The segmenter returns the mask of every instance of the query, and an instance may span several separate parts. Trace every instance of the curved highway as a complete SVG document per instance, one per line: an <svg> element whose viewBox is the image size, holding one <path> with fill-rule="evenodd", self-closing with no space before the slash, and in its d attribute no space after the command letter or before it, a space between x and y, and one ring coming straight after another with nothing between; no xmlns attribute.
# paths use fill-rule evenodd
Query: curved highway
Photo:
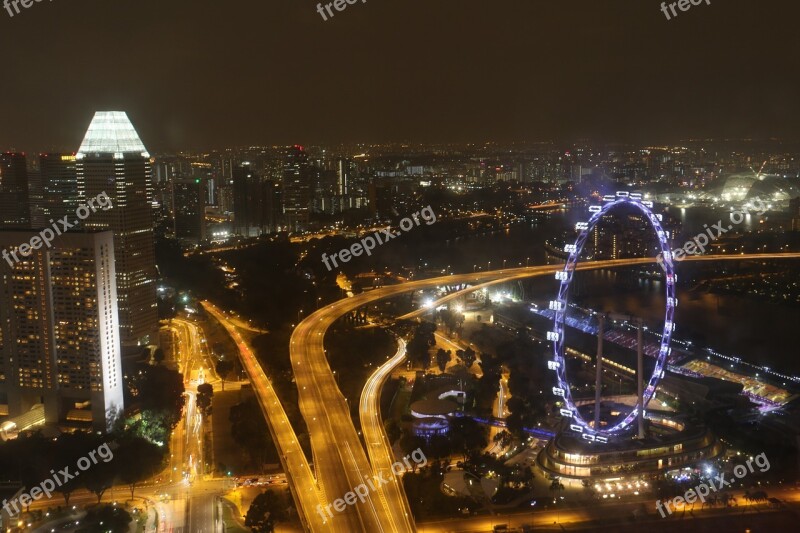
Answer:
<svg viewBox="0 0 800 533"><path fill-rule="evenodd" d="M386 471L394 461L390 448L384 444L384 451L370 450L371 465L368 459L351 419L348 403L339 390L324 351L323 340L325 332L340 317L372 302L411 291L456 284L476 284L470 288L445 296L438 304L460 297L465 293L490 285L530 277L552 274L564 268L559 264L445 276L384 287L327 305L302 321L292 334L290 348L291 360L298 389L300 408L309 429L319 490L319 495L313 494L316 485L289 424L272 389L249 348L234 329L232 334L239 345L249 373L256 381L253 385L273 429L278 426L282 429L274 435L281 450L292 444L293 459L284 463L295 487L301 494L297 498L308 527L313 531L328 531L332 530L376 532L415 531L403 490L386 490L378 486L363 503L347 506L342 513L332 512L334 517L323 523L316 509L306 506L321 503L324 509L365 481ZM784 254L760 254L687 257L685 261L800 259L800 253ZM655 258L640 258L588 262L577 265L579 271L652 264ZM409 318L425 313L426 308L400 318ZM219 319L224 317L212 307L205 306ZM370 440L366 442L386 442L385 438L378 441ZM379 408L372 401L372 409Z"/></svg>
<svg viewBox="0 0 800 533"><path fill-rule="evenodd" d="M559 264L446 276L379 288L329 305L306 318L296 329L291 340L292 363L295 368L302 410L312 434L312 444L317 472L328 498L338 498L355 486L349 484L360 476L365 478L390 468L394 460L390 448L381 453L371 450L371 457L380 461L370 467L359 438L349 417L349 409L338 388L324 352L322 340L327 329L340 317L362 306L378 300L399 295L409 291L462 283L473 283L477 285L447 296L436 304L459 298L465 293L491 285L524 278L552 274L563 269L563 265ZM366 513L379 520L383 527L379 529L362 529L362 531L403 531L407 506L405 498L399 495L392 497L385 491L380 491L375 504L366 509L357 507L360 514ZM787 254L762 254L688 257L686 261L800 259L800 253ZM578 271L652 264L655 258L638 258L588 262L578 265ZM318 468L322 460L341 465L336 468ZM402 317L407 318L426 313L426 308ZM297 375L298 368L304 372L303 378ZM314 430L324 433L314 438ZM322 423L324 417L332 423ZM330 492L336 486L335 494Z"/></svg>
<svg viewBox="0 0 800 533"><path fill-rule="evenodd" d="M404 340L398 338L398 349L395 355L377 369L368 380L363 390L360 402L360 419L365 445L376 476L391 480L384 488L387 502L403 502L402 507L397 508L394 513L394 519L401 523L405 531L414 531L413 517L402 484L402 479L395 476L392 471L392 466L395 461L391 444L386 434L380 408L381 391L386 380L397 367L406 359L406 344Z"/></svg>
<svg viewBox="0 0 800 533"><path fill-rule="evenodd" d="M211 315L227 330L239 349L241 362L251 381L252 386L266 419L273 440L281 456L281 461L292 488L292 493L295 499L304 527L313 531L349 531L345 529L330 528L322 522L322 518L315 512L315 508L321 502L316 482L290 422L270 382L249 345L242 337L233 323L219 308L208 302L201 302L205 309Z"/></svg>

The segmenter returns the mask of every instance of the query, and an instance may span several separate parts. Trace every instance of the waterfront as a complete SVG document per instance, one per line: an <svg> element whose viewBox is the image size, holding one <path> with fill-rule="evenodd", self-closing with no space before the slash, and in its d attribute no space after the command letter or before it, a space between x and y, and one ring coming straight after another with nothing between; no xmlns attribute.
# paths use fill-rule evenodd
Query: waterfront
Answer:
<svg viewBox="0 0 800 533"><path fill-rule="evenodd" d="M740 357L792 375L800 375L800 364L791 337L786 334L800 323L800 307L789 304L778 304L756 297L709 293L696 283L687 284L680 282L677 289L679 305L676 311L676 338L690 341L723 354ZM635 277L631 275L609 271L579 273L575 288L576 303L586 307L639 316L655 325L663 321L665 300L662 280ZM452 245L464 253L475 255L479 270L486 269L488 260L496 261L502 252L509 268L530 259L530 264L556 264L564 261L547 255L541 243L555 232L573 223L580 216L574 213L555 214L547 223L519 225L502 232L471 238ZM557 283L549 279L533 279L525 284L527 297L539 300L556 296ZM720 211L689 210L684 213L684 231L692 232L686 228L720 219ZM680 281L683 274L702 275L713 268L684 263L675 267ZM492 257L488 255L490 249L503 251Z"/></svg>

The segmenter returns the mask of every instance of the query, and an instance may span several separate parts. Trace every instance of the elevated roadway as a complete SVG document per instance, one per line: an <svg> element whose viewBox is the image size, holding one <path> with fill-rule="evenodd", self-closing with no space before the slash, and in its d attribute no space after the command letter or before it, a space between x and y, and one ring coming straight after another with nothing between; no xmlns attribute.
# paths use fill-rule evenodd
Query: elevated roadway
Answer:
<svg viewBox="0 0 800 533"><path fill-rule="evenodd" d="M449 295L438 301L437 306L457 298L468 292L492 285L536 276L551 275L563 269L563 265L548 265L445 276L387 286L330 304L310 315L297 326L290 340L290 356L298 389L300 408L309 429L317 479L312 474L279 401L250 348L222 313L212 305L204 303L205 308L225 326L239 346L242 358L266 416L294 490L305 528L315 531L333 531L398 532L415 530L403 491L378 487L363 504L358 502L324 521L316 506L325 508L368 479L387 471L394 461L386 439L374 440L375 413L367 413L371 432L366 444L383 442L384 450L371 449L369 459L350 417L349 405L339 390L325 354L323 340L325 332L339 318L365 305L411 291L434 288L441 285L472 284L469 288ZM800 259L800 253L780 254L717 255L687 257L686 261L721 261ZM652 264L655 258L640 258L586 262L578 265L577 271L592 270ZM400 318L412 318L431 311L422 309ZM372 401L361 406L370 410L379 409L379 405ZM366 394L377 397L377 389Z"/></svg>
<svg viewBox="0 0 800 533"><path fill-rule="evenodd" d="M317 472L328 497L339 498L362 479L390 468L393 461L391 450L387 447L381 452L370 450L370 458L378 462L370 465L350 416L348 405L338 388L324 352L323 341L325 332L340 317L370 303L399 295L406 292L456 284L474 284L471 288L455 292L438 301L437 305L459 298L466 293L496 284L535 276L552 275L564 267L559 264L445 276L384 287L327 305L311 315L298 325L291 338L291 358L297 381L302 411L312 436L312 445ZM372 521L377 519L382 527L363 531L405 531L410 521L405 520L408 505L404 495L383 490L371 496L377 503L357 507L360 514L366 513ZM800 259L800 253L785 254L720 255L687 257L686 261L720 261ZM637 258L587 262L578 265L577 270L582 271L653 264L656 258ZM400 318L413 318L431 310L421 309ZM322 464L337 464L336 468L318 468Z"/></svg>

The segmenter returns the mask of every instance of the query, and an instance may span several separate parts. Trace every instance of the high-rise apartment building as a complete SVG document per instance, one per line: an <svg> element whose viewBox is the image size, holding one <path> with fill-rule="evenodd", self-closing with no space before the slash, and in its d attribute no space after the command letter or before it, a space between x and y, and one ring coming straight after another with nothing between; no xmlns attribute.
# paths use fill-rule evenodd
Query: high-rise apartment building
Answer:
<svg viewBox="0 0 800 533"><path fill-rule="evenodd" d="M218 188L218 193L217 197L218 201L218 209L220 213L227 215L234 212L234 197L232 179L230 183L224 184Z"/></svg>
<svg viewBox="0 0 800 533"><path fill-rule="evenodd" d="M284 221L288 231L293 232L299 232L307 230L309 226L311 201L312 181L312 173L307 154L302 146L296 145L286 151L284 162L283 183L283 207Z"/></svg>
<svg viewBox="0 0 800 533"><path fill-rule="evenodd" d="M156 283L157 273L155 263L153 219L153 194L150 156L125 112L96 112L76 156L76 169L79 199L82 204L104 191L111 200L114 208L94 213L82 223L84 228L113 231L114 238L121 341L124 347L149 344L157 341L158 323L156 301Z"/></svg>
<svg viewBox="0 0 800 533"><path fill-rule="evenodd" d="M22 415L38 404L44 404L46 423L88 427L101 431L108 430L109 414L123 410L123 388L115 277L113 232L76 232L56 236L50 246L28 247L38 232L30 230L2 230L0 234L0 250L5 250L0 266L0 407L12 417Z"/></svg>
<svg viewBox="0 0 800 533"><path fill-rule="evenodd" d="M26 163L26 157L24 153L7 152L0 154L0 227L13 228L28 228L30 224L29 179Z"/></svg>
<svg viewBox="0 0 800 533"><path fill-rule="evenodd" d="M175 238L196 244L206 240L205 206L207 194L207 180L203 178L193 178L189 179L172 179L172 208Z"/></svg>

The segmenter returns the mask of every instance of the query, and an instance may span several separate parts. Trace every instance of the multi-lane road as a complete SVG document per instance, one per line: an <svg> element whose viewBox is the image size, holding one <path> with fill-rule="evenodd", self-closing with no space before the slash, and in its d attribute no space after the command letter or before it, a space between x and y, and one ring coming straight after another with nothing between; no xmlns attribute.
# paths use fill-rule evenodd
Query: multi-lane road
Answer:
<svg viewBox="0 0 800 533"><path fill-rule="evenodd" d="M300 408L309 430L316 473L314 477L275 393L249 346L226 315L210 304L204 303L206 308L229 332L239 347L243 362L267 418L273 437L281 452L283 463L290 478L305 527L313 531L348 531L387 532L414 531L414 526L402 488L397 483L397 489L376 488L365 502L347 506L343 512L319 513L319 506L324 509L372 476L377 475L391 463L391 450L382 444L383 451L371 450L369 459L350 417L349 405L339 390L326 358L323 342L325 332L340 317L370 303L407 292L433 288L444 285L473 284L468 290L477 290L490 285L536 276L551 275L562 269L563 265L546 265L440 277L384 287L327 305L309 316L298 325L291 338L290 354L299 396ZM579 271L652 264L655 259L641 258L589 262L578 265ZM692 261L798 259L800 254L755 254L735 256L703 256L686 258ZM458 291L437 302L441 303L463 296L464 291ZM375 430L375 414L368 414L370 429ZM410 318L428 311L423 308L402 318ZM379 442L372 431L366 444ZM370 401L366 409L378 409L378 402ZM366 396L378 396L376 388Z"/></svg>
<svg viewBox="0 0 800 533"><path fill-rule="evenodd" d="M547 265L467 274L445 276L384 287L346 299L324 307L308 317L298 325L291 339L291 357L299 392L301 408L312 436L312 445L318 478L326 494L326 499L342 497L359 479L377 473L371 469L357 433L351 421L348 406L338 388L324 352L323 337L328 328L340 317L362 306L407 292L446 285L475 284L468 290L476 290L489 285L537 276L551 275L562 269L563 265ZM381 500L370 506L356 506L363 524L373 524L377 518L381 527L376 529L362 527L361 531L400 531L405 525L406 499L398 495L391 497L384 491L379 494ZM639 258L588 262L578 265L578 271L653 264L656 260L649 258ZM754 254L738 256L699 256L686 259L692 261L799 259L800 254L790 254ZM463 297L463 292L456 292L443 300ZM386 502L384 510L377 504ZM315 439L314 431L321 432ZM426 312L421 309L413 315Z"/></svg>
<svg viewBox="0 0 800 533"><path fill-rule="evenodd" d="M331 523L325 524L323 517L316 512L316 506L321 504L321 495L316 481L295 433L274 389L249 345L227 315L221 310L209 302L202 302L204 309L223 326L235 342L239 350L241 362L251 381L251 385L265 416L273 440L280 454L282 464L289 480L301 520L305 528L314 531L324 531ZM335 531L348 531L345 529L329 529Z"/></svg>
<svg viewBox="0 0 800 533"><path fill-rule="evenodd" d="M406 357L406 342L399 338L398 343L398 349L395 355L377 369L369 378L363 390L360 402L360 420L365 444L375 475L382 476L391 481L383 487L387 502L403 502L403 506L397 510L395 518L402 522L405 531L414 531L413 519L402 484L402 479L397 478L392 471L392 466L395 462L394 454L385 430L381 414L380 405L382 387L395 368L402 364Z"/></svg>
<svg viewBox="0 0 800 533"><path fill-rule="evenodd" d="M196 387L203 383L218 384L205 338L201 328L194 322L176 318L171 321L171 326L177 337L173 352L176 363L184 378L186 401L183 418L172 434L171 455L166 472L160 478L167 488L164 492L170 495L169 501L156 504L165 523L160 527L164 529L192 531L200 533L216 531L214 515L215 497L213 489L222 486L219 481L208 484L205 472L205 464L210 459L204 455L211 450L204 450L204 417L197 407Z"/></svg>

